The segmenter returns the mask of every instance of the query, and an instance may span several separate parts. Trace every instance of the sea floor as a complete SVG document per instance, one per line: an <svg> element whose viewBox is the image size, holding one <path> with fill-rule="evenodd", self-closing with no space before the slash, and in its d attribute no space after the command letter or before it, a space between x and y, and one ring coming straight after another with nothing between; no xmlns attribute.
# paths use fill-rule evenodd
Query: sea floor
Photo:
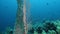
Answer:
<svg viewBox="0 0 60 34"><path fill-rule="evenodd" d="M60 20L55 20L57 21L45 21L42 26L41 26L40 22L37 26L37 24L33 25L29 24L28 27L28 34L60 34Z"/></svg>
<svg viewBox="0 0 60 34"><path fill-rule="evenodd" d="M60 20L53 21L49 21L48 20L44 21L44 23L39 23L41 22L34 24L30 23L32 24L28 23L27 26L28 26L27 29L27 31L28 29L27 34L60 34ZM8 28L8 30L4 33L7 34L13 34L14 32L12 29ZM19 32L19 34L20 34L20 33Z"/></svg>

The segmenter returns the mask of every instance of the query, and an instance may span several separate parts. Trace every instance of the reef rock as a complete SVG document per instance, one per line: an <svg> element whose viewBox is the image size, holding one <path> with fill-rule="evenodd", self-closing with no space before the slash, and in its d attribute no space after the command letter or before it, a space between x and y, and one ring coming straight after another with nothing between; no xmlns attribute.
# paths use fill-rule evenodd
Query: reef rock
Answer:
<svg viewBox="0 0 60 34"><path fill-rule="evenodd" d="M47 33L43 30L42 34L46 34Z"/></svg>
<svg viewBox="0 0 60 34"><path fill-rule="evenodd" d="M57 30L58 34L60 34L60 27L57 27Z"/></svg>
<svg viewBox="0 0 60 34"><path fill-rule="evenodd" d="M57 33L53 30L49 31L51 30L49 30L48 34L55 34Z"/></svg>

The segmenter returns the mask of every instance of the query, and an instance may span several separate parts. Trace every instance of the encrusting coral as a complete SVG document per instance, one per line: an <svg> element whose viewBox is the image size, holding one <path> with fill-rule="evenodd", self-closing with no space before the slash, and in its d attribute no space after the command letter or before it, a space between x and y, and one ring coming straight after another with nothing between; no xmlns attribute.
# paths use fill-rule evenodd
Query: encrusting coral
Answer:
<svg viewBox="0 0 60 34"><path fill-rule="evenodd" d="M34 34L60 34L60 21L58 20L54 21L45 21L45 23L43 23L43 27L40 26L35 28L36 29L32 29ZM32 31L31 30L31 32L32 32Z"/></svg>

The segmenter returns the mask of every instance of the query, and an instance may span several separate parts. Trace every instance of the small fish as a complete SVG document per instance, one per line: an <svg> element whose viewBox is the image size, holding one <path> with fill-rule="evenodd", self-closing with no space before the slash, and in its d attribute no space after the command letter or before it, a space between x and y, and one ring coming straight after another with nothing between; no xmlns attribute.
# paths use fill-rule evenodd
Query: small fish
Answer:
<svg viewBox="0 0 60 34"><path fill-rule="evenodd" d="M47 6L49 3L46 3Z"/></svg>

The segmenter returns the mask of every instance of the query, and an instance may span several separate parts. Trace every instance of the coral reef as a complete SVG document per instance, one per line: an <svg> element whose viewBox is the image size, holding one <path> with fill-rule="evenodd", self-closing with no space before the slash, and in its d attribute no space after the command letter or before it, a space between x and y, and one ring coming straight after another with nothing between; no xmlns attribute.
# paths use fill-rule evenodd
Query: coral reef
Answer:
<svg viewBox="0 0 60 34"><path fill-rule="evenodd" d="M13 29L11 27L7 27L5 32L2 34L13 34Z"/></svg>
<svg viewBox="0 0 60 34"><path fill-rule="evenodd" d="M41 27L39 27L35 30L39 33L37 34L41 34L42 32L43 31Z"/></svg>
<svg viewBox="0 0 60 34"><path fill-rule="evenodd" d="M56 20L56 21L44 21L44 23L42 23L43 24L43 26L41 26L38 24L38 28L37 25L35 25L35 29L33 29L34 28L34 26L32 27L32 29L29 28L30 31L31 33L30 34L32 33L33 30L33 34L60 34L60 21L59 20ZM28 32L29 32L29 31ZM28 34L29 34L29 33Z"/></svg>
<svg viewBox="0 0 60 34"><path fill-rule="evenodd" d="M28 25L28 33L26 34L60 34L60 21L58 20L54 21L45 21L45 22L41 24L40 21L38 25L36 24L34 25L30 23L26 24ZM9 26L6 30L5 34L13 34L13 31ZM41 26L40 27L40 25L41 25Z"/></svg>

